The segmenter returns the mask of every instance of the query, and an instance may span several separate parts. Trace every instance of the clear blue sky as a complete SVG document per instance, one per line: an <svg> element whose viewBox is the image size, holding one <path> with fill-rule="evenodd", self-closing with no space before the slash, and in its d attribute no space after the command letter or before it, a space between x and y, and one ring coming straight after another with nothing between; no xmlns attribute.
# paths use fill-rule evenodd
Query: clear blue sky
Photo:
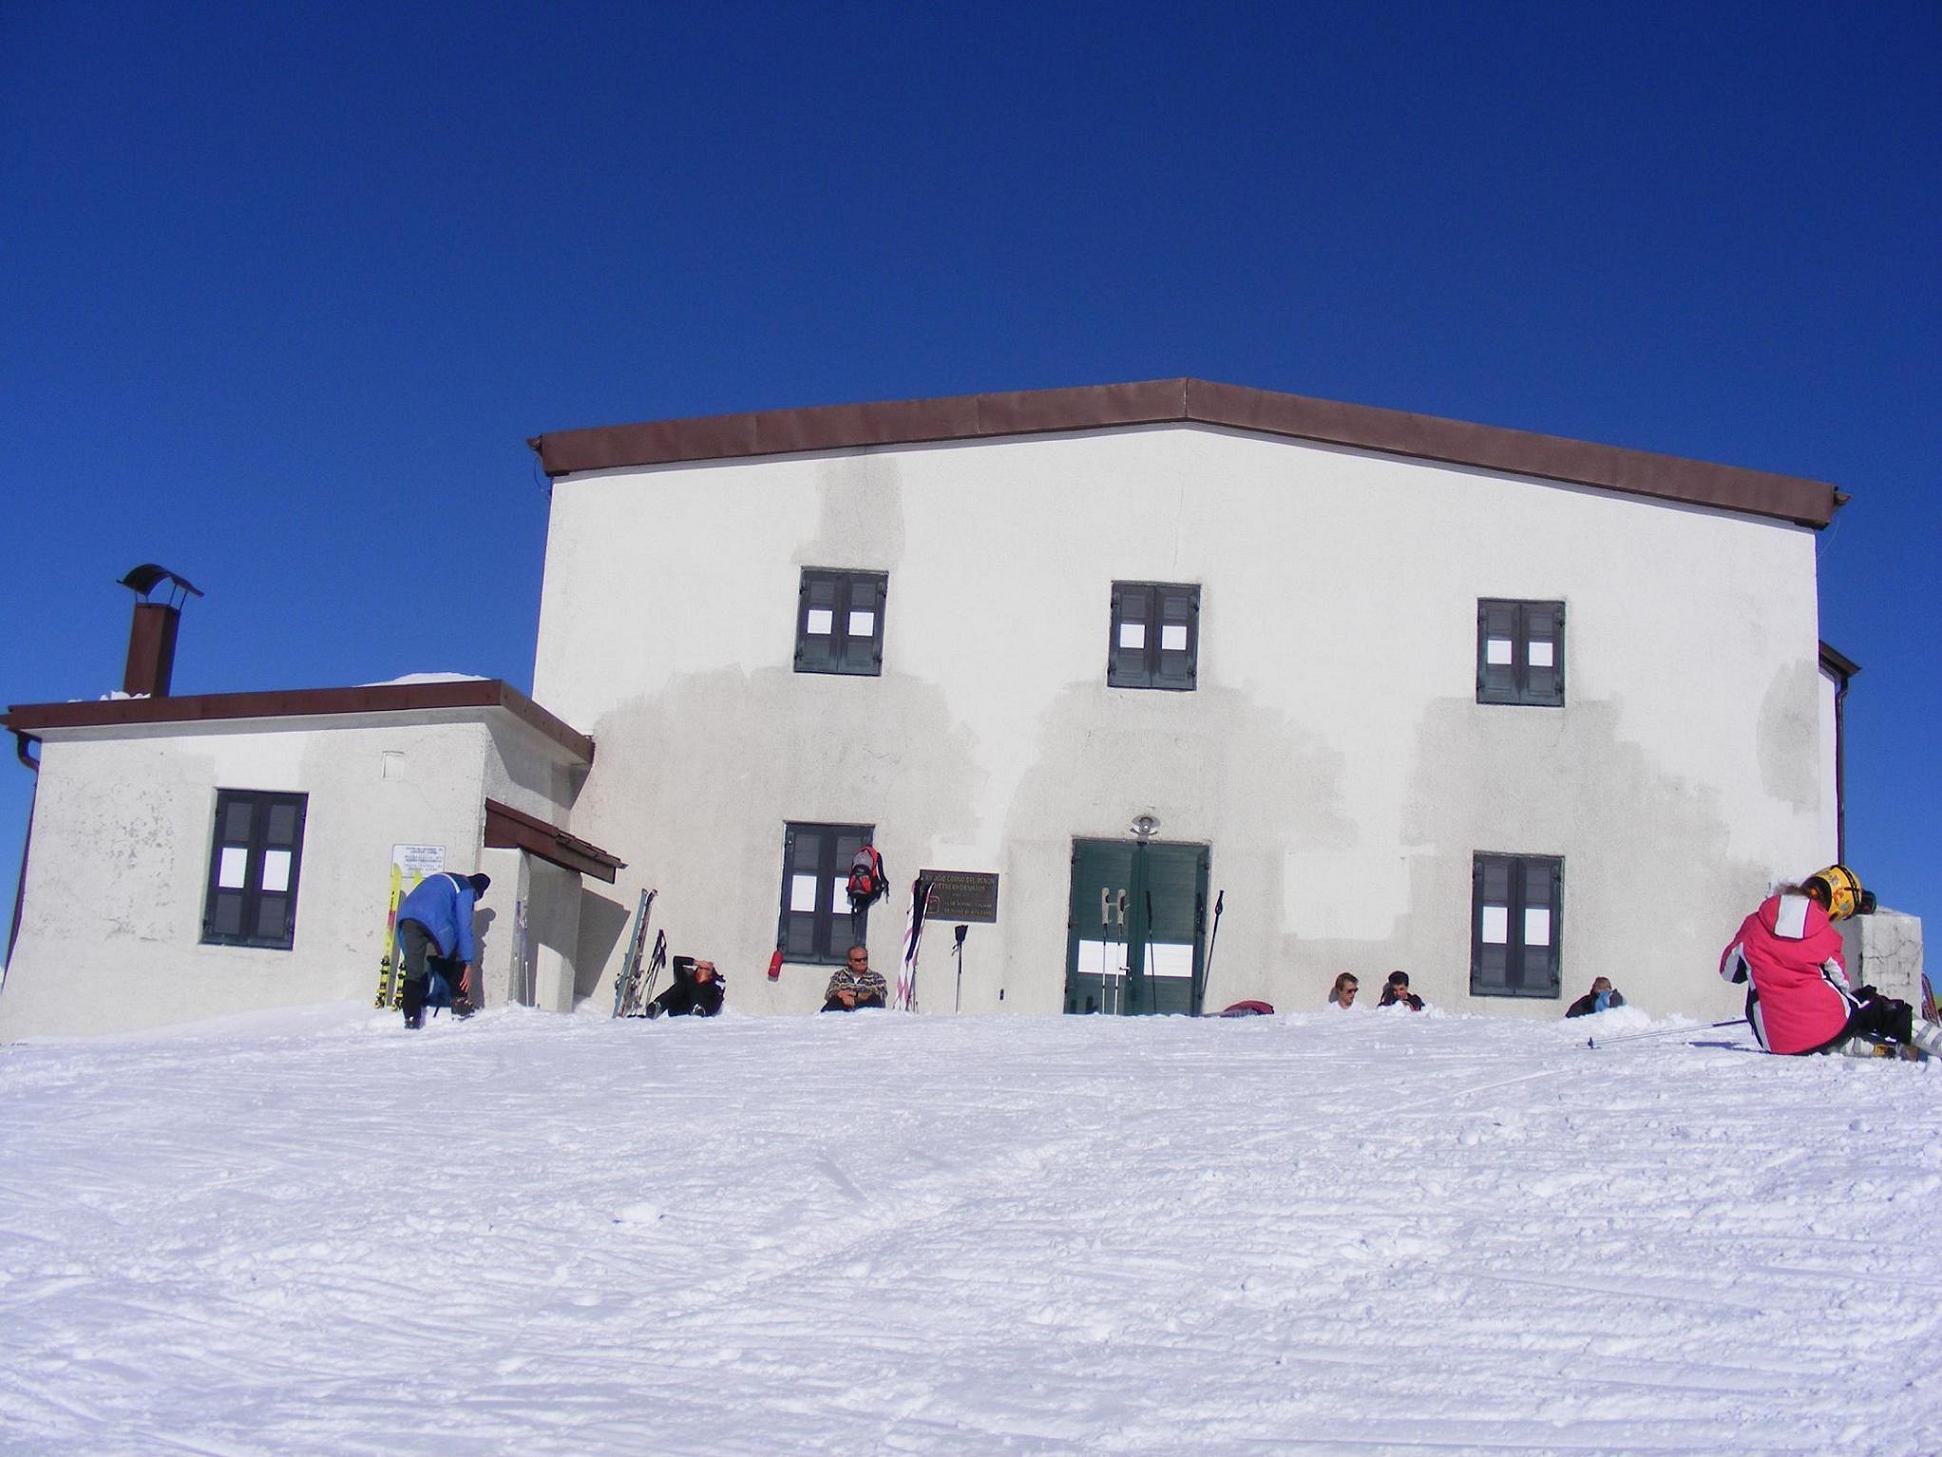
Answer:
<svg viewBox="0 0 1942 1457"><path fill-rule="evenodd" d="M1942 443L1942 8L1932 4L1639 6L1511 5L468 6L0 3L0 455L8 629L0 640L0 703L89 698L118 687L131 597L114 580L138 561L162 561L207 589L185 618L177 692L334 685L444 669L530 682L547 498L523 440L543 430L732 410L1188 375L1621 444L1831 480L1855 498L1820 541L1822 635L1864 665L1849 702L1849 858L1886 902L1922 913L1942 942L1937 604ZM31 776L0 762L0 882L9 908Z"/></svg>

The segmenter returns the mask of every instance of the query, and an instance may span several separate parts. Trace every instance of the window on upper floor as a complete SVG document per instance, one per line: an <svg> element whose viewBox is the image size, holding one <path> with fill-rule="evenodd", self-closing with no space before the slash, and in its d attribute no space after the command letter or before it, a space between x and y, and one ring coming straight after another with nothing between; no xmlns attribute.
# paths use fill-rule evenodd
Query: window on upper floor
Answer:
<svg viewBox="0 0 1942 1457"><path fill-rule="evenodd" d="M1473 883L1471 995L1558 998L1561 982L1562 859L1558 857L1477 853L1473 860Z"/></svg>
<svg viewBox="0 0 1942 1457"><path fill-rule="evenodd" d="M852 913L847 891L851 862L859 849L873 842L874 828L868 825L801 823L786 824L778 942L787 961L812 964L840 964L849 945L866 940L868 907Z"/></svg>
<svg viewBox="0 0 1942 1457"><path fill-rule="evenodd" d="M1128 582L1115 582L1112 589L1108 682L1109 686L1184 691L1196 688L1199 604L1199 585Z"/></svg>
<svg viewBox="0 0 1942 1457"><path fill-rule="evenodd" d="M292 945L307 800L303 794L218 789L201 942L289 950Z"/></svg>
<svg viewBox="0 0 1942 1457"><path fill-rule="evenodd" d="M1479 703L1542 706L1564 705L1564 603L1556 601L1482 599L1478 600L1477 699Z"/></svg>
<svg viewBox="0 0 1942 1457"><path fill-rule="evenodd" d="M801 575L794 664L796 672L880 676L883 653L883 622L888 574L877 572L804 568Z"/></svg>

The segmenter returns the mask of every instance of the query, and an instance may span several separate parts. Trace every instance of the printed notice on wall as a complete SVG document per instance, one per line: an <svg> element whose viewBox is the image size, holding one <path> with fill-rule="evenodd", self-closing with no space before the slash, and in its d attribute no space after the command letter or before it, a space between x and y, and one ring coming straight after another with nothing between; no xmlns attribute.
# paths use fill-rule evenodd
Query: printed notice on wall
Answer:
<svg viewBox="0 0 1942 1457"><path fill-rule="evenodd" d="M441 845L411 844L394 844L392 851L392 864L400 869L405 879L421 878L444 871L445 866L445 848Z"/></svg>
<svg viewBox="0 0 1942 1457"><path fill-rule="evenodd" d="M1508 943L1508 907L1499 905L1486 905L1482 908L1481 941L1487 944L1500 945Z"/></svg>

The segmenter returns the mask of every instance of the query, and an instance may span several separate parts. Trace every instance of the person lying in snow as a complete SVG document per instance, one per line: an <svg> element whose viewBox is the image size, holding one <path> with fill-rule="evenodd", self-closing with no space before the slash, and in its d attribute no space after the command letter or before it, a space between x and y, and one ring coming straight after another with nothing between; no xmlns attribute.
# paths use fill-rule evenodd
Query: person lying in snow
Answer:
<svg viewBox="0 0 1942 1457"><path fill-rule="evenodd" d="M1747 917L1722 955L1719 974L1731 984L1750 983L1746 1004L1748 1020L1764 1050L1784 1055L1867 1050L1859 1045L1886 1042L1911 1044L1932 1055L1942 1055L1942 1027L1916 1019L1909 1004L1882 995L1872 987L1850 988L1837 921L1874 910L1875 900L1850 869L1836 863L1797 885L1783 885Z"/></svg>
<svg viewBox="0 0 1942 1457"><path fill-rule="evenodd" d="M1565 1013L1566 1018L1575 1018L1602 1012L1611 1008L1623 1007L1626 1003L1624 998L1607 977L1601 976L1595 978L1588 993L1572 1003Z"/></svg>
<svg viewBox="0 0 1942 1457"><path fill-rule="evenodd" d="M1394 970L1389 974L1378 1002L1379 1007L1401 1005L1411 1010L1422 1011L1425 1005L1422 999L1410 991L1410 980L1408 974L1401 970Z"/></svg>
<svg viewBox="0 0 1942 1457"><path fill-rule="evenodd" d="M822 1011L851 1011L866 1008L884 1008L887 997L887 986L883 977L869 967L867 947L857 943L847 950L845 965L833 974L826 989L826 999Z"/></svg>
<svg viewBox="0 0 1942 1457"><path fill-rule="evenodd" d="M715 1017L721 1010L725 993L725 983L710 960L691 961L684 957L675 957L673 964L673 983L649 1003L646 1014L650 1019L661 1015Z"/></svg>

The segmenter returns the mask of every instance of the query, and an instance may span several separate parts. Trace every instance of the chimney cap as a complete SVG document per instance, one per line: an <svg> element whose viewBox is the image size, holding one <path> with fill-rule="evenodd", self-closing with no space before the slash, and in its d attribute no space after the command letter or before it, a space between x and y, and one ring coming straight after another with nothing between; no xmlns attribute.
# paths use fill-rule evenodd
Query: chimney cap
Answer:
<svg viewBox="0 0 1942 1457"><path fill-rule="evenodd" d="M179 606L187 594L199 597L205 594L183 577L155 563L145 563L132 568L118 583L129 588L146 600L159 584L166 581L172 585L173 605Z"/></svg>

